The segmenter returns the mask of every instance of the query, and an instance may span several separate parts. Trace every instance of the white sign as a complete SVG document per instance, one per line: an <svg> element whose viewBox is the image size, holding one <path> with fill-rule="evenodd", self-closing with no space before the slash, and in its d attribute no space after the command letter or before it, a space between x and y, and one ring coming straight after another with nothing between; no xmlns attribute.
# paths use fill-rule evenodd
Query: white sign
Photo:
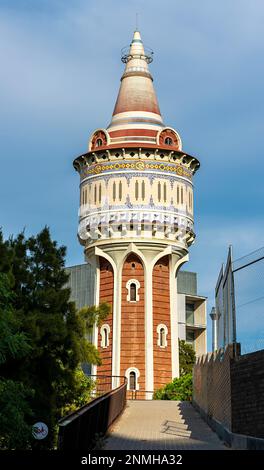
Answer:
<svg viewBox="0 0 264 470"><path fill-rule="evenodd" d="M41 422L36 422L32 427L32 434L35 439L40 440L45 438L48 434L48 427L45 423Z"/></svg>

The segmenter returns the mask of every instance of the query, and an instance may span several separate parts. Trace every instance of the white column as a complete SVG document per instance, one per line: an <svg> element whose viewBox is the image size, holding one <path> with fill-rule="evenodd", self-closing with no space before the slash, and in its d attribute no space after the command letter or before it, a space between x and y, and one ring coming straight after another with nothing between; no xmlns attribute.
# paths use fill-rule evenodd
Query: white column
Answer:
<svg viewBox="0 0 264 470"><path fill-rule="evenodd" d="M152 283L153 267L152 263L146 263L144 272L145 276L145 389L148 391L153 391L154 387L153 364L153 302ZM146 399L150 399L152 398L151 394L146 394Z"/></svg>
<svg viewBox="0 0 264 470"><path fill-rule="evenodd" d="M94 299L93 302L95 306L98 306L100 301L100 268L99 259L98 257L94 257L94 261L93 266L95 269L96 274L95 275L94 295ZM98 328L95 324L93 327L92 340L93 343L96 348L98 347ZM91 374L93 375L97 375L97 365L92 365L91 368Z"/></svg>
<svg viewBox="0 0 264 470"><path fill-rule="evenodd" d="M170 315L171 337L171 359L172 375L172 379L179 376L179 356L178 339L179 335L178 330L178 317L177 294L177 283L175 273L175 263L173 263L173 259L170 257L169 265L170 267Z"/></svg>
<svg viewBox="0 0 264 470"><path fill-rule="evenodd" d="M116 376L120 376L120 364L121 342L121 313L122 291L122 264L118 264L116 269L114 271L114 283L113 306L113 326L112 349L112 375ZM115 381L117 387L119 384L119 380Z"/></svg>

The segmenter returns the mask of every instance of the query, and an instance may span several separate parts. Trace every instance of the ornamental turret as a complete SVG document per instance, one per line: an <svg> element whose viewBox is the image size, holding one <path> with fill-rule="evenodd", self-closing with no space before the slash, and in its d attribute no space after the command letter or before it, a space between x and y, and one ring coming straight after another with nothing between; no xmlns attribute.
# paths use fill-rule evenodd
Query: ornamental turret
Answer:
<svg viewBox="0 0 264 470"><path fill-rule="evenodd" d="M163 122L149 67L153 57L152 51L144 48L139 31L135 31L130 47L122 50L122 61L125 67L111 121L108 127L95 130L89 138L88 151L74 159L74 166L81 176L78 240L83 245L87 262L94 263L97 289L95 295L95 302L108 301L112 307L111 314L103 327L94 331L94 342L101 352L103 363L96 372L113 375L127 375L130 387L137 387L151 392L179 374L178 348L177 289L177 270L188 258L188 247L194 242L193 211L193 176L200 164L197 159L183 151L181 139L177 131Z"/></svg>

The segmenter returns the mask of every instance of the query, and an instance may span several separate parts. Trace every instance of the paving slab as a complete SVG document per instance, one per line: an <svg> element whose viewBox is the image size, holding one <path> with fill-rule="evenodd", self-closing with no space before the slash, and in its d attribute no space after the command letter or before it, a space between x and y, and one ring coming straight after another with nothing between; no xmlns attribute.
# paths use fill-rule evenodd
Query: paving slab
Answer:
<svg viewBox="0 0 264 470"><path fill-rule="evenodd" d="M129 400L125 409L122 415L113 425L106 440L104 450L226 450L228 449L218 437L202 419L198 413L193 407L190 402L185 402L158 400Z"/></svg>

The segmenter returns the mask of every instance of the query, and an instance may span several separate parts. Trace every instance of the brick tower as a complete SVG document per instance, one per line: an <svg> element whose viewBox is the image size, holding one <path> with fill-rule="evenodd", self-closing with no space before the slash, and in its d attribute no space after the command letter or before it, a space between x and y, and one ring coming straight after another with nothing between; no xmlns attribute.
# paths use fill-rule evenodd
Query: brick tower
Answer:
<svg viewBox="0 0 264 470"><path fill-rule="evenodd" d="M152 392L179 375L177 296L177 273L181 265L188 260L188 247L194 242L193 219L193 189L192 178L199 165L198 160L182 151L182 142L176 130L164 124L153 85L153 79L148 66L152 59L152 52L144 48L139 31L135 31L130 47L123 51L122 58L125 68L111 121L108 127L95 130L90 138L88 151L74 160L74 167L80 175L79 241L84 247L86 261L94 265L96 274L95 305L106 300L111 306L111 313L103 325L94 329L93 341L101 353L102 366L93 368L93 373L119 376L127 375L129 389ZM146 393L146 398L151 398L151 393Z"/></svg>

